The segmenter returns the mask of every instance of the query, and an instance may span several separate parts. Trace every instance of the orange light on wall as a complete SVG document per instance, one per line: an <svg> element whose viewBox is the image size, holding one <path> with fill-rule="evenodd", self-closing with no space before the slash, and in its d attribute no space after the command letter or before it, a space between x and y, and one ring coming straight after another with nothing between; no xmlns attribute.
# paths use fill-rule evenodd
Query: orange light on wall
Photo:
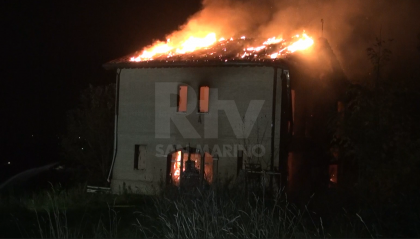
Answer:
<svg viewBox="0 0 420 239"><path fill-rule="evenodd" d="M209 110L209 87L207 86L203 86L199 88L201 89L200 90L199 95L200 96L199 103L199 112L203 113L207 113Z"/></svg>
<svg viewBox="0 0 420 239"><path fill-rule="evenodd" d="M292 112L292 120L295 121L295 90L291 90L291 96Z"/></svg>
<svg viewBox="0 0 420 239"><path fill-rule="evenodd" d="M213 181L213 158L210 154L206 152L204 158L204 178L207 182L211 184Z"/></svg>
<svg viewBox="0 0 420 239"><path fill-rule="evenodd" d="M178 99L178 112L186 112L187 110L187 99L188 87L186 86L179 86Z"/></svg>

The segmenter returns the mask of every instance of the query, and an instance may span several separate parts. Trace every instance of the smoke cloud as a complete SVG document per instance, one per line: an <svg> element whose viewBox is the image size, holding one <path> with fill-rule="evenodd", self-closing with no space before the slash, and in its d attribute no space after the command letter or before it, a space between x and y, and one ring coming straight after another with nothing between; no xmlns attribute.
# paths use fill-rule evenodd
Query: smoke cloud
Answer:
<svg viewBox="0 0 420 239"><path fill-rule="evenodd" d="M300 34L304 30L315 39L322 36L327 39L342 65L343 69L349 78L360 78L369 72L370 64L366 54L366 48L375 43L376 37L380 37L384 40L395 39L386 46L393 51L394 65L400 68L409 67L408 63L419 57L417 48L418 42L417 36L420 32L420 1L414 0L326 0L203 0L202 10L195 14L177 31L168 35L172 42L180 42L192 35L202 38L210 32L216 33L217 37L238 37L244 35L251 37L288 37L295 34ZM323 31L321 29L321 18L324 22Z"/></svg>

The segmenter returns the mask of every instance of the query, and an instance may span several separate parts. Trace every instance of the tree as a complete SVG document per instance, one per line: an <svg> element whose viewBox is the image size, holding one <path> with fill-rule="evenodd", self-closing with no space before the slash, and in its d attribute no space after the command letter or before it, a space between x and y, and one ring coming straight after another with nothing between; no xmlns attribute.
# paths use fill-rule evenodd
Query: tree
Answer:
<svg viewBox="0 0 420 239"><path fill-rule="evenodd" d="M372 64L374 73L374 81L373 85L376 86L378 85L381 78L381 74L385 65L390 61L392 53L391 50L386 47L386 44L391 42L394 40L389 38L388 42L383 40L380 36L379 38L376 38L376 41L371 47L367 48L367 54Z"/></svg>
<svg viewBox="0 0 420 239"><path fill-rule="evenodd" d="M335 132L335 146L339 149L341 170L339 174L339 186L349 192L353 192L361 204L370 210L376 212L371 217L379 220L383 230L388 231L388 235L401 231L402 227L409 236L413 231L413 224L417 219L416 213L420 212L417 202L420 198L418 190L420 186L420 130L418 108L420 101L420 90L418 84L419 72L408 72L400 71L396 74L384 73L387 67L386 62L391 58L391 53L381 39L377 39L376 45L367 49L367 54L371 61L374 72L371 79L366 79L364 85L352 85L348 88L344 110L337 115L334 126Z"/></svg>
<svg viewBox="0 0 420 239"><path fill-rule="evenodd" d="M81 92L80 99L80 105L78 108L68 111L67 116L67 134L63 137L62 144L64 154L67 161L81 165L86 171L86 178L89 184L105 185L112 160L114 129L115 88L115 84L100 86L94 87L91 85L86 89Z"/></svg>
<svg viewBox="0 0 420 239"><path fill-rule="evenodd" d="M396 203L401 195L414 192L415 187L420 186L409 179L417 178L417 170L420 164L420 136L419 117L416 111L416 106L420 99L420 94L414 85L405 79L396 78L392 76L382 77L382 70L391 57L391 51L387 49L384 41L378 38L375 44L367 49L367 55L371 60L374 71L373 84L359 85L352 85L347 92L347 100L345 110L338 120L336 137L339 145L345 174L344 180L349 188L354 187L365 195L370 202L391 202Z"/></svg>

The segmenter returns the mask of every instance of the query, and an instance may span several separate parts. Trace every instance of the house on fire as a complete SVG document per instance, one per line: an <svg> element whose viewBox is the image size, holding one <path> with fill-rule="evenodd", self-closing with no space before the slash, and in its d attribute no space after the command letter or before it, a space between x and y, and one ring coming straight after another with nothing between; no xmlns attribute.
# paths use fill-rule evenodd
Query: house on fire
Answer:
<svg viewBox="0 0 420 239"><path fill-rule="evenodd" d="M328 105L322 108L321 112L337 105L337 98L327 84L328 72L334 71L334 63L326 63L331 67L321 72L315 71L315 76L310 79L309 75L314 75L314 71L308 68L303 70L299 68L300 61L295 58L266 59L262 58L241 58L236 54L230 52L212 59L208 54L156 59L148 61L133 62L126 57L109 62L103 66L107 69L116 70L117 93L115 129L115 153L109 175L112 192L119 193L125 186L138 193L155 194L163 185L190 186L208 184L238 176L241 171L272 175L276 186L291 184L296 188L310 180L298 180L302 165L315 156L300 153L308 141L319 140L309 130L318 130L316 125L309 125L317 112L312 102ZM307 97L324 94L330 90L328 102L315 101ZM314 84L322 73L324 78L322 84ZM321 164L327 175L329 163ZM295 140L298 145L292 145Z"/></svg>

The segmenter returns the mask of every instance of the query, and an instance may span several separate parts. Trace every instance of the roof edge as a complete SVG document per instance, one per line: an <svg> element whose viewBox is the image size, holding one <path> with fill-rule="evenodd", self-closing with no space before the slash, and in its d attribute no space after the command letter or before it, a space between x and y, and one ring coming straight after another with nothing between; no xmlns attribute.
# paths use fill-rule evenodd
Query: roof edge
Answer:
<svg viewBox="0 0 420 239"><path fill-rule="evenodd" d="M116 62L114 61L108 62L102 65L106 70L113 70L123 68L159 68L194 67L228 67L237 66L235 67L244 66L257 66L264 67L262 66L274 67L278 67L288 69L286 62L282 59L277 59L273 60L269 59L265 59L261 60L224 60L226 61L218 60L197 60L169 61L155 61L129 62Z"/></svg>

